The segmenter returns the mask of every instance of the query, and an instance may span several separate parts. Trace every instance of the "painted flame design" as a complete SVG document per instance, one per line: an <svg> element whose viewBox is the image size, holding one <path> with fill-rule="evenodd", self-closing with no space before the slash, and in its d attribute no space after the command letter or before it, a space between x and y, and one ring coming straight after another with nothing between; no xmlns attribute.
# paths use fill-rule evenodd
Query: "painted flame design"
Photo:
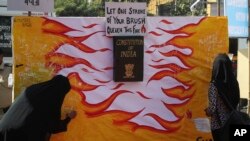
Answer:
<svg viewBox="0 0 250 141"><path fill-rule="evenodd" d="M133 131L140 129L151 130L149 131L167 133L174 132L181 128L181 123L184 119L187 112L188 114L187 118L191 118L192 112L180 110L192 99L196 91L195 84L192 80L179 79L179 74L192 70L194 66L187 62L193 53L192 47L179 45L175 40L192 37L193 33L184 32L186 28L197 26L205 18L200 18L190 22L183 22L174 29L169 28L176 22L171 19L160 20L158 24L151 26L147 29L148 33L145 38L144 77L144 82L116 83L112 80L113 67L112 69L112 38L105 36L105 32L102 20L92 23L86 22L86 25L76 26L65 23L58 18L50 19L46 17L43 26L43 33L50 34L63 38L62 42L56 44L51 52L46 55L46 67L54 69L55 74L59 73L68 76L72 85L72 89L82 96L82 105L85 109L85 113L89 118L106 114L110 114L117 113L122 115L113 119L115 125L129 125ZM146 30L144 26L142 30Z"/></svg>

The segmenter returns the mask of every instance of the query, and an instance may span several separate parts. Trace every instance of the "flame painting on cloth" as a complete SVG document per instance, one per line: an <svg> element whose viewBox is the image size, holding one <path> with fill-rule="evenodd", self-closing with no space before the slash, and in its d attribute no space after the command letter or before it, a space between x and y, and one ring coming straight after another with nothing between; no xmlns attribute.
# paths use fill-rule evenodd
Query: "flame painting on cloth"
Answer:
<svg viewBox="0 0 250 141"><path fill-rule="evenodd" d="M219 53L228 53L228 40L227 21L226 17L147 17L147 33L144 39L143 81L135 82L113 82L113 38L105 35L105 18L61 17L13 17L13 41L14 65L19 67L14 67L14 93L16 97L25 87L51 78L56 74L61 74L69 78L71 85L71 89L64 101L62 109L62 118L64 118L66 112L73 109L77 111L77 116L68 126L68 131L63 133L53 135L51 141L118 141L122 140L127 141L193 141L198 139L207 140L211 140L211 135L204 110L207 105L207 95L208 87L211 75L211 68L214 57Z"/></svg>

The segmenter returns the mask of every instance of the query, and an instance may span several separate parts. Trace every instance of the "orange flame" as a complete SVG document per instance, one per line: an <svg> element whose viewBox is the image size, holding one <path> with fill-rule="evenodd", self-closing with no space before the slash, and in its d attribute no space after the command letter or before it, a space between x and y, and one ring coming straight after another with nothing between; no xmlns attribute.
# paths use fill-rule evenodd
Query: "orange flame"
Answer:
<svg viewBox="0 0 250 141"><path fill-rule="evenodd" d="M103 111L108 108L113 102L116 98L118 96L124 93L129 93L127 92L131 93L130 91L124 90L119 90L112 94L113 95L106 100L97 104L90 104L86 102L82 101L84 102L82 102L84 107L85 107L85 112L88 116L92 117L94 116L98 116L104 114L108 114Z"/></svg>
<svg viewBox="0 0 250 141"><path fill-rule="evenodd" d="M67 26L66 26L63 24L59 22L45 18L45 21L43 23L42 29L44 32L58 35L61 35L67 32L75 30L71 28Z"/></svg>
<svg viewBox="0 0 250 141"><path fill-rule="evenodd" d="M68 43L84 52L91 53L95 53L93 52L100 51L102 52L106 51L110 51L111 50L107 48L103 48L99 50L97 50L93 49L82 43L81 42L96 34L97 33L102 32L106 32L104 31L97 31L85 36L77 37L72 37L64 34L71 31L76 31L83 32L79 30L76 30L65 25L61 23L54 20L52 20L45 18L45 20L42 28L43 32L53 34L57 36L63 37L66 40L61 44L66 44ZM92 24L88 26L82 26L85 28L92 28L96 26L98 24ZM59 47L58 45L57 47Z"/></svg>
<svg viewBox="0 0 250 141"><path fill-rule="evenodd" d="M100 86L103 86L101 85L95 85L89 84L85 82L80 78L79 74L75 73L70 73L68 76L72 89L74 89L78 91L90 91L94 90Z"/></svg>
<svg viewBox="0 0 250 141"><path fill-rule="evenodd" d="M101 71L99 70L93 66L92 65L90 62L84 59L76 58L63 54L59 53L54 53L52 54L48 54L46 57L47 63L46 61L46 66L49 67L53 67L55 68L54 72L56 73L60 70L64 68L71 67L77 64L83 64L89 67L90 68L94 69L92 70Z"/></svg>

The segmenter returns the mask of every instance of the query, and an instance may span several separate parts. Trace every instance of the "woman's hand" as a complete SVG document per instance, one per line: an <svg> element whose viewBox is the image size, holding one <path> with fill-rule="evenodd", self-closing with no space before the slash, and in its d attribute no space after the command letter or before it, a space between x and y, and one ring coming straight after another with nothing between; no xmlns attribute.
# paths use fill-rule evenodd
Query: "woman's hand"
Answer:
<svg viewBox="0 0 250 141"><path fill-rule="evenodd" d="M206 114L206 116L210 117L211 115L207 107L205 110L204 108L204 110Z"/></svg>
<svg viewBox="0 0 250 141"><path fill-rule="evenodd" d="M71 119L75 118L77 114L78 113L74 110L73 110L67 114L67 118L68 117Z"/></svg>

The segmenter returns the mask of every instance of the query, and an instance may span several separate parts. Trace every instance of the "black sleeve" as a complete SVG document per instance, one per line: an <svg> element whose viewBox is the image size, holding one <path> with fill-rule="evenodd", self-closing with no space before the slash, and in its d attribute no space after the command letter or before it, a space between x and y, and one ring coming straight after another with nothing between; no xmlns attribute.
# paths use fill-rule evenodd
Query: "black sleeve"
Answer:
<svg viewBox="0 0 250 141"><path fill-rule="evenodd" d="M57 133L67 131L67 126L71 119L70 117L67 117L63 120L59 120L59 122L55 123L52 124L51 133Z"/></svg>

